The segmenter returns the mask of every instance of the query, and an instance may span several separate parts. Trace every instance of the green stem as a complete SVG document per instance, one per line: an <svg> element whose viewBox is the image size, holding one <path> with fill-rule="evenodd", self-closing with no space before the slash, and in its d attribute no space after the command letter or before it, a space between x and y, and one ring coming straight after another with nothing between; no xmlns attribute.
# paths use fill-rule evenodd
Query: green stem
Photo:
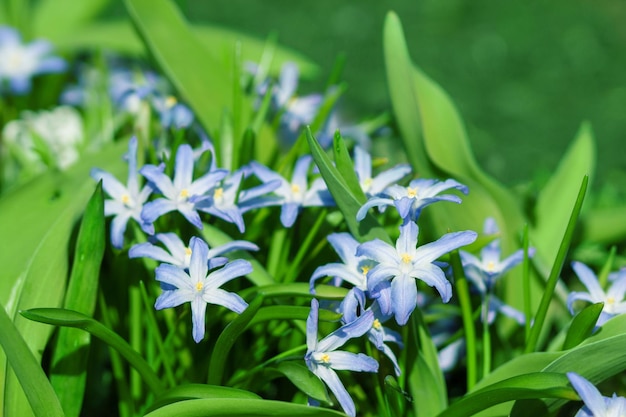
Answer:
<svg viewBox="0 0 626 417"><path fill-rule="evenodd" d="M129 304L130 326L130 344L133 350L137 352L142 352L143 337L142 330L142 318L141 297L137 285L132 284L129 289ZM130 378L130 385L132 398L138 401L141 397L142 393L142 382L140 376L136 370L131 369Z"/></svg>
<svg viewBox="0 0 626 417"><path fill-rule="evenodd" d="M235 385L243 382L251 377L256 373L264 369L271 364L293 356L303 350L306 350L307 346L304 344L283 352L271 358L249 370L244 373L234 376L229 380L227 386L235 387ZM303 359L305 356L299 356Z"/></svg>
<svg viewBox="0 0 626 417"><path fill-rule="evenodd" d="M482 308L483 312L482 312L481 316L483 327L483 371L482 378L484 378L490 373L491 365L491 338L489 324L488 319L488 315L490 296L487 292Z"/></svg>
<svg viewBox="0 0 626 417"><path fill-rule="evenodd" d="M528 341L531 329L531 318L532 310L530 280L530 259L528 253L529 249L529 245L528 224L525 224L523 234L523 243L524 257L522 266L523 268L523 286L524 302L525 324L525 340Z"/></svg>
<svg viewBox="0 0 626 417"><path fill-rule="evenodd" d="M467 387L468 391L472 389L477 382L477 360L476 337L468 283L463 271L463 269L458 249L450 253L450 258L455 280L455 285L459 299L459 303L461 307L463 325L466 337L467 361Z"/></svg>
<svg viewBox="0 0 626 417"><path fill-rule="evenodd" d="M327 209L323 209L313 225L309 230L304 240L300 246L296 255L290 265L284 279L286 283L295 281L299 272L302 267L302 260L310 251L309 249L320 228L324 222L327 213Z"/></svg>

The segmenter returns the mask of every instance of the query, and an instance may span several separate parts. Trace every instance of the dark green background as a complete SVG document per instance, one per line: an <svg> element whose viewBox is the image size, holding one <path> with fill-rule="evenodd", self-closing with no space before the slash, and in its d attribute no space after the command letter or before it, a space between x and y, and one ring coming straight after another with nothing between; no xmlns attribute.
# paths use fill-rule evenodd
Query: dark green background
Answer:
<svg viewBox="0 0 626 417"><path fill-rule="evenodd" d="M371 116L390 107L386 86L382 48L382 28L387 10L395 10L403 23L413 60L448 91L458 106L467 126L475 153L485 169L507 183L514 184L544 175L553 169L583 120L591 121L598 144L598 181L622 184L626 179L625 137L626 127L626 2L620 0L490 1L486 0L350 1L328 0L307 1L267 0L178 0L178 4L192 22L207 22L235 29L263 38L275 30L278 34L279 43L303 52L323 67L318 81L302 86L305 91L322 88L338 55L343 52L347 59L343 76L349 87L343 103L355 117Z"/></svg>

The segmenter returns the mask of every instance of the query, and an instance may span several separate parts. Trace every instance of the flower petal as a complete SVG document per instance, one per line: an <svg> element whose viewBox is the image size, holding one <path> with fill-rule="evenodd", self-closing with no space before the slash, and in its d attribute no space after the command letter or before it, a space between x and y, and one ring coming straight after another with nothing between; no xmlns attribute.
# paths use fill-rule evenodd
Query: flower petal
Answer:
<svg viewBox="0 0 626 417"><path fill-rule="evenodd" d="M605 416L607 412L604 398L594 385L584 378L576 373L568 371L567 376L573 387L588 408L594 416Z"/></svg>
<svg viewBox="0 0 626 417"><path fill-rule="evenodd" d="M329 357L329 365L336 370L348 370L360 372L378 372L378 362L374 359L364 354L341 351L333 351L327 353Z"/></svg>

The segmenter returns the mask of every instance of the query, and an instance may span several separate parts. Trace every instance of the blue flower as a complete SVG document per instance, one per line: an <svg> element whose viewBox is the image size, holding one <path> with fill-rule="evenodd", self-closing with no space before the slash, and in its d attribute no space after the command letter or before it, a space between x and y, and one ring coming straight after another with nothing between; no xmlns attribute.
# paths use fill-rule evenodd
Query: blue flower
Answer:
<svg viewBox="0 0 626 417"><path fill-rule="evenodd" d="M242 169L235 172L226 178L205 196L195 200L196 208L200 211L206 212L236 225L242 234L245 230L243 215L246 211L265 206L267 201L262 196L273 191L280 186L280 181L270 181L247 190L240 190L240 185L245 173L246 169Z"/></svg>
<svg viewBox="0 0 626 417"><path fill-rule="evenodd" d="M190 242L187 247L176 233L158 233L153 238L159 241L168 249L166 250L149 242L137 244L130 248L128 255L131 258L145 257L173 265L185 269L189 269L192 251ZM222 266L228 262L227 258L220 255L237 250L243 250L256 251L260 248L253 243L241 240L236 240L208 250L208 268L211 269Z"/></svg>
<svg viewBox="0 0 626 417"><path fill-rule="evenodd" d="M401 164L380 173L376 176L372 178L372 160L370 155L366 150L359 146L355 146L354 151L354 167L361 187L365 194L369 197L377 195L383 192L386 188L395 183L411 172L411 167L407 164Z"/></svg>
<svg viewBox="0 0 626 417"><path fill-rule="evenodd" d="M211 170L200 178L193 180L194 159L192 147L183 143L177 150L173 182L164 172L162 166L146 165L139 172L147 178L154 187L163 194L165 198L160 198L145 205L141 215L145 222L151 224L160 216L171 211L178 211L192 224L198 228L202 228L202 222L194 204L194 198L201 196L209 190L215 187L227 174L226 170L219 169Z"/></svg>
<svg viewBox="0 0 626 417"><path fill-rule="evenodd" d="M250 163L251 170L259 179L265 183L275 181L280 184L273 192L274 196L269 196L259 200L259 206L266 205L282 205L280 219L283 226L289 228L294 224L299 212L302 207L321 206L328 206L334 204L332 197L327 189L323 180L320 177L313 181L309 188L308 183L307 174L313 158L309 155L304 155L297 160L291 181L287 181L282 176L266 167L254 161Z"/></svg>
<svg viewBox="0 0 626 417"><path fill-rule="evenodd" d="M465 231L446 234L438 240L416 248L419 228L415 222L406 222L400 228L400 235L394 247L378 239L361 244L357 250L357 256L364 256L379 263L367 273L367 289L375 295L381 283L391 281L391 308L398 324L402 325L406 324L410 315L417 305L417 292L416 279L422 280L430 286L436 288L444 302L448 302L452 294L451 283L446 279L444 271L433 262L442 255L460 247L472 243L478 235L472 231ZM387 308L381 304L384 314L388 314Z"/></svg>
<svg viewBox="0 0 626 417"><path fill-rule="evenodd" d="M587 288L588 292L573 292L568 295L567 302L568 308L573 315L574 313L574 302L578 300L587 301L591 303L596 303L603 302L604 306L597 323L599 327L610 318L616 315L626 313L626 300L624 300L626 292L626 273L620 273L612 277L613 281L607 293L602 289L596 276L591 269L584 264L579 262L572 262L572 268L580 280Z"/></svg>
<svg viewBox="0 0 626 417"><path fill-rule="evenodd" d="M378 372L378 364L376 360L364 354L336 350L352 338L359 337L366 333L371 327L374 320L372 311L366 312L356 320L343 326L318 342L318 318L319 302L314 298L311 303L311 310L307 320L306 330L307 352L304 359L308 368L326 384L335 396L346 414L353 417L357 414L354 403L335 371L336 370L348 370L360 372Z"/></svg>
<svg viewBox="0 0 626 417"><path fill-rule="evenodd" d="M336 112L332 112L326 121L321 131L317 132L315 136L323 149L328 149L333 142L334 136L337 130L339 130L343 138L349 138L353 140L360 146L368 149L371 144L371 140L365 129L358 125L352 125L346 126L341 124L340 118L338 117Z"/></svg>
<svg viewBox="0 0 626 417"><path fill-rule="evenodd" d="M508 271L515 266L523 261L524 255L524 251L520 249L505 259L501 260L500 238L496 238L482 248L480 259L468 252L464 251L459 251L462 261L466 276L473 284L483 298L487 298L489 304L486 308L487 313L486 320L490 325L495 318L496 313L500 312L512 318L521 324L524 324L525 318L524 314L503 302L493 294L496 282L500 278ZM499 233L497 225L493 218L487 218L485 221L483 231L487 235L495 235ZM529 248L528 253L530 257L534 255L534 248Z"/></svg>
<svg viewBox="0 0 626 417"><path fill-rule="evenodd" d="M408 187L403 187L399 185L392 185L388 187L377 196L371 198L358 210L356 218L360 221L364 218L368 210L373 207L383 208L389 205L394 205L402 219L416 221L422 209L426 206L435 202L442 201L447 201L460 203L461 199L456 195L451 194L437 195L442 191L450 189L456 189L467 195L468 188L454 180L449 179L442 182L434 179L416 179L411 181Z"/></svg>
<svg viewBox="0 0 626 417"><path fill-rule="evenodd" d="M58 57L50 55L52 50L52 45L48 42L44 40L36 40L28 44L22 44L20 35L15 29L5 26L0 26L0 83L6 80L8 82L10 91L19 95L29 93L32 83L31 79L35 76L40 74L61 72L66 69L66 62L62 59Z"/></svg>
<svg viewBox="0 0 626 417"><path fill-rule="evenodd" d="M396 376L400 376L401 370L394 352L384 343L389 342L395 343L402 348L403 344L401 334L382 325L391 318L391 314L383 314L380 307L379 302L375 301L366 311L372 311L374 319L372 325L367 334L369 341L374 344L377 349L381 351L389 358L393 365ZM360 289L355 287L345 297L339 310L343 313L342 321L345 325L358 319L357 311L364 311L366 294Z"/></svg>
<svg viewBox="0 0 626 417"><path fill-rule="evenodd" d="M573 372L568 372L567 377L575 390L584 402L584 406L578 411L575 417L620 417L626 415L626 398L618 396L614 393L612 397L606 397L601 394L596 387L583 377Z"/></svg>
<svg viewBox="0 0 626 417"><path fill-rule="evenodd" d="M105 204L104 211L106 216L114 215L111 225L111 241L113 246L119 249L123 247L124 233L129 219L132 218L139 223L144 232L150 234L154 234L154 229L151 223L146 223L141 217L141 213L145 203L152 191L150 186L146 185L140 190L139 188L137 166L137 150L138 146L136 137L132 137L129 141L128 152L126 158L128 162L128 178L126 187L120 183L112 174L96 168L92 169L91 175L94 179L103 181L103 189L112 199L105 200Z"/></svg>
<svg viewBox="0 0 626 417"><path fill-rule="evenodd" d="M132 71L126 68L115 68L111 73L109 80L109 93L113 103L123 110L135 114L139 111L141 103L165 90L166 83L164 79L150 71Z"/></svg>
<svg viewBox="0 0 626 417"><path fill-rule="evenodd" d="M173 127L177 129L187 128L193 123L194 117L193 113L189 107L179 102L172 96L163 97L157 96L152 99L152 103L160 117L161 125L166 128Z"/></svg>
<svg viewBox="0 0 626 417"><path fill-rule="evenodd" d="M194 341L198 343L203 339L205 331L206 304L215 304L223 306L239 314L245 310L248 305L239 295L218 288L232 279L248 274L252 271L252 265L246 260L236 260L228 263L219 269L209 272L207 261L209 254L208 245L201 239L193 237L190 244L191 254L188 271L172 264L162 264L156 268L156 280L166 285L166 290L156 299L155 308L158 310L175 307L187 302L191 303L193 329L192 333Z"/></svg>

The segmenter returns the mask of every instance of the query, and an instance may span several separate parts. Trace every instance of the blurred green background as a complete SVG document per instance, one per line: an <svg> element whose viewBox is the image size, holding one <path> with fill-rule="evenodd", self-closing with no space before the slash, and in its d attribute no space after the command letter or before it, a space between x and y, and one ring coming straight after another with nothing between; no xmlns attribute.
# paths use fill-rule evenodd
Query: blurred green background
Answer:
<svg viewBox="0 0 626 417"><path fill-rule="evenodd" d="M177 4L191 22L205 22L231 28L262 38L276 31L280 44L302 52L319 64L322 70L317 80L303 84L301 90L307 92L322 89L338 55L345 52L346 61L343 78L350 85L342 104L355 118L371 116L390 108L382 52L382 28L387 10L395 10L402 21L413 60L449 92L464 118L477 158L486 170L506 183L514 184L541 177L552 171L583 120L591 120L598 144L598 163L596 184L623 184L626 180L625 136L626 126L626 2L620 0L490 1L486 0L350 1L324 0L311 1L265 0L178 0ZM125 15L121 2L110 11L114 15Z"/></svg>

